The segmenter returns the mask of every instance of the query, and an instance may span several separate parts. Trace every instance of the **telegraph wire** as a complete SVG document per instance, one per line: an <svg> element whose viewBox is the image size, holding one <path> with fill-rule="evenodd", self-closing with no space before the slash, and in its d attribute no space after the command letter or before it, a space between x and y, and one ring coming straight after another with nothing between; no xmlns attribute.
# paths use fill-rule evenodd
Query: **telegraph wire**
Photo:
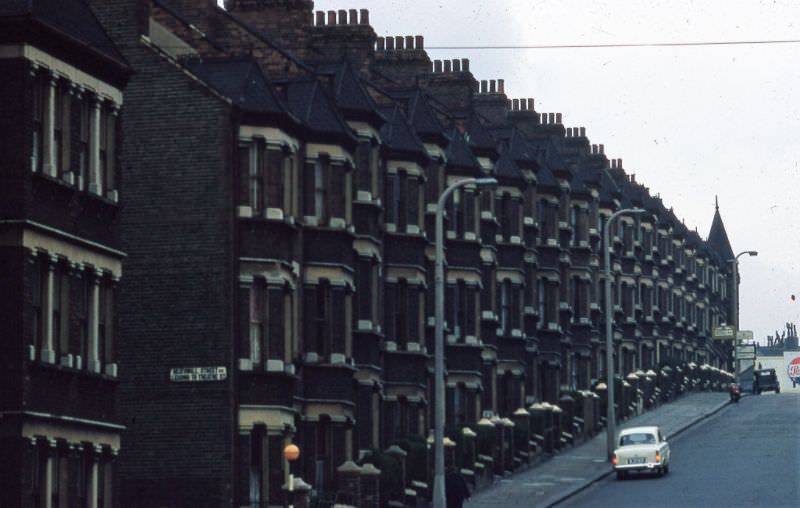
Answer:
<svg viewBox="0 0 800 508"><path fill-rule="evenodd" d="M712 46L757 45L794 44L800 43L800 39L787 39L785 40L761 40L739 41L712 41L678 42L632 43L609 43L587 44L522 45L507 45L487 46L467 45L459 46L455 45L443 46L425 46L425 50L510 50L533 49L580 49L603 48L637 48L660 47L689 47Z"/></svg>

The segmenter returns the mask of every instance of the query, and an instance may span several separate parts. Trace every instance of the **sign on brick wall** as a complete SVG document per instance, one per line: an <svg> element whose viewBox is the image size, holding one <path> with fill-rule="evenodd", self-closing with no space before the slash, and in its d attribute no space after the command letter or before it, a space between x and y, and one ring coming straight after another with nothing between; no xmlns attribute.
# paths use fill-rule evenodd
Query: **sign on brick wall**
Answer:
<svg viewBox="0 0 800 508"><path fill-rule="evenodd" d="M227 379L227 369L223 366L217 367L196 367L170 368L170 381L175 382L191 382L214 381L221 381Z"/></svg>

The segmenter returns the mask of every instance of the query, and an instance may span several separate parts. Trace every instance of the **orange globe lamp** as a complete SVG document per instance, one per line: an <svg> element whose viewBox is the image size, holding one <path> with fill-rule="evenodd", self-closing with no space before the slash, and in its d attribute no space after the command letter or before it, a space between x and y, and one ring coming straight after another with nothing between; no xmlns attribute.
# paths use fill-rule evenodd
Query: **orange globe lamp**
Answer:
<svg viewBox="0 0 800 508"><path fill-rule="evenodd" d="M285 459L291 462L297 460L300 455L300 451L299 447L294 444L289 444L283 449L283 454Z"/></svg>

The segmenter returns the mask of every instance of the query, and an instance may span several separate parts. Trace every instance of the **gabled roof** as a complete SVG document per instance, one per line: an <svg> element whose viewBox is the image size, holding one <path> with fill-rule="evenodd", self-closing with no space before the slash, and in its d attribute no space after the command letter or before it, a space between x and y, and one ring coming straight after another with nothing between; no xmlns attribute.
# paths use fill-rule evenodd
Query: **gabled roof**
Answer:
<svg viewBox="0 0 800 508"><path fill-rule="evenodd" d="M316 133L329 140L334 139L338 142L351 146L355 145L356 139L337 109L332 98L327 94L322 84L315 78L301 78L286 82L286 100L288 108L303 124L309 133Z"/></svg>
<svg viewBox="0 0 800 508"><path fill-rule="evenodd" d="M444 128L432 108L426 96L418 89L411 90L397 91L392 92L392 96L405 104L406 114L420 139L424 141L442 146L448 145L448 140L444 132Z"/></svg>
<svg viewBox="0 0 800 508"><path fill-rule="evenodd" d="M480 173L480 164L472 151L462 132L458 128L454 128L450 134L451 140L446 150L447 167L464 169L476 174Z"/></svg>
<svg viewBox="0 0 800 508"><path fill-rule="evenodd" d="M723 261L727 261L734 258L733 251L730 244L727 233L719 212L718 203L715 207L715 212L707 241L710 247L719 254Z"/></svg>
<svg viewBox="0 0 800 508"><path fill-rule="evenodd" d="M530 144L528 139L517 129L513 127L500 127L491 129L492 136L499 141L498 148L500 155L496 165L495 171L498 177L519 180L524 180L523 170L538 171L538 151Z"/></svg>
<svg viewBox="0 0 800 508"><path fill-rule="evenodd" d="M333 77L332 90L337 105L342 111L345 116L349 118L367 121L378 127L386 120L381 117L376 104L366 89L350 63L346 60L338 63L326 63L319 65L316 69L317 74Z"/></svg>
<svg viewBox="0 0 800 508"><path fill-rule="evenodd" d="M464 127L467 140L474 153L479 156L484 156L496 160L498 156L497 141L483 124L475 113L471 112L464 122Z"/></svg>
<svg viewBox="0 0 800 508"><path fill-rule="evenodd" d="M290 115L287 109L261 71L256 62L248 59L228 59L191 63L187 64L187 68L200 79L230 100L244 111L254 113L264 113L278 115Z"/></svg>
<svg viewBox="0 0 800 508"><path fill-rule="evenodd" d="M381 108L380 112L387 121L380 130L380 134L383 144L390 151L389 156L402 157L406 157L424 164L429 158L426 150L423 144L415 134L407 118L399 106L394 105Z"/></svg>
<svg viewBox="0 0 800 508"><path fill-rule="evenodd" d="M25 18L42 25L56 35L74 40L77 45L98 53L122 67L128 68L128 63L118 50L88 5L82 0L3 0L0 4L0 18Z"/></svg>

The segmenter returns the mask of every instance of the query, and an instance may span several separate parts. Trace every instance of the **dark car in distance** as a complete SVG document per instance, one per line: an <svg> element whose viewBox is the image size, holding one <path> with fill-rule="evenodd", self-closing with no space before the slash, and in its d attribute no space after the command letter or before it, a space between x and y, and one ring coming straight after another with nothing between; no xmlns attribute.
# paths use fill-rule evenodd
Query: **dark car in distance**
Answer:
<svg viewBox="0 0 800 508"><path fill-rule="evenodd" d="M754 371L753 394L759 394L764 391L772 390L776 393L780 393L780 388L775 369L770 368L768 369L762 369Z"/></svg>

